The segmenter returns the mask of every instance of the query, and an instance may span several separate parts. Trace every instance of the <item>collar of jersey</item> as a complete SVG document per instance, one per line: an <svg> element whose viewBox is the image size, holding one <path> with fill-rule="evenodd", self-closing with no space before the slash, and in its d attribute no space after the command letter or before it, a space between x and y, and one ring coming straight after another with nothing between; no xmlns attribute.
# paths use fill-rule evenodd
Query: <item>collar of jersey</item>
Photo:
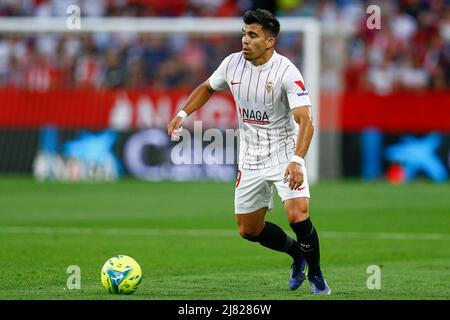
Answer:
<svg viewBox="0 0 450 320"><path fill-rule="evenodd" d="M270 67L275 58L275 57L277 54L277 53L275 50L272 56L267 62L263 64L258 66L254 66L250 61L249 64L251 67L252 68L257 71L260 70L267 69L265 68Z"/></svg>

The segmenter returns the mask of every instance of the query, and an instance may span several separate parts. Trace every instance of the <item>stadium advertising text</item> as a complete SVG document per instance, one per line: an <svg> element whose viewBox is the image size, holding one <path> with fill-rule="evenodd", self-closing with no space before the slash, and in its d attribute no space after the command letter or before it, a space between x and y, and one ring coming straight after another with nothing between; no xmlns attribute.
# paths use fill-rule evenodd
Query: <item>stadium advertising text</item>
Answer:
<svg viewBox="0 0 450 320"><path fill-rule="evenodd" d="M161 90L145 91L64 91L39 92L10 90L0 92L0 99L8 102L8 108L0 108L0 124L4 129L2 133L0 172L33 172L39 180L65 180L74 181L85 180L108 181L117 179L124 174L130 174L140 179L157 181L162 179L177 180L209 180L232 181L236 176L236 162L239 149L237 118L240 112L247 120L266 122L270 120L266 115L256 113L251 110L237 110L231 95L219 92L201 109L188 117L184 122L180 141L171 141L164 128L184 103L188 95L186 91L177 89L169 92ZM390 168L390 164L400 164L406 182L418 176L410 170L411 166L398 157L420 151L421 157L407 157L421 164L419 175L441 182L447 180L450 163L450 141L447 133L450 108L445 108L448 94L438 93L413 96L400 93L387 96L365 95L357 93L347 93L342 97L343 161L343 176L361 176L367 179L379 179ZM374 148L374 143L364 143L368 127L376 129L381 137L374 140L380 148ZM432 113L415 105L434 104L436 110ZM417 117L402 117L405 107ZM385 105L382 118L378 105ZM370 146L370 152L366 155L364 146ZM17 146L22 146L21 152L17 152ZM43 106L35 109L34 104ZM60 101L64 101L63 110ZM417 163L411 163L414 169Z"/></svg>

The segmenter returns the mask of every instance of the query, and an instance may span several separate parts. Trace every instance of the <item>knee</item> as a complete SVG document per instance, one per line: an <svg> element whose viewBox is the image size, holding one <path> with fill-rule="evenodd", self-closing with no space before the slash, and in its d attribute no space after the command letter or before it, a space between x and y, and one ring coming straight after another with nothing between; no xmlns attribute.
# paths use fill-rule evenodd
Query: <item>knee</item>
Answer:
<svg viewBox="0 0 450 320"><path fill-rule="evenodd" d="M249 227L240 225L239 227L239 231L240 235L242 238L250 241L258 236L261 232L260 228Z"/></svg>
<svg viewBox="0 0 450 320"><path fill-rule="evenodd" d="M289 223L293 223L298 222L305 220L309 217L309 207L307 203L299 203L294 206L287 208L287 214L289 222Z"/></svg>
<svg viewBox="0 0 450 320"><path fill-rule="evenodd" d="M297 213L299 217L303 220L307 219L309 216L309 209L307 205L302 205L298 208L298 212Z"/></svg>
<svg viewBox="0 0 450 320"><path fill-rule="evenodd" d="M294 214L290 216L289 221L289 223L295 223L303 221L307 219L308 219L309 216L308 211L299 211Z"/></svg>

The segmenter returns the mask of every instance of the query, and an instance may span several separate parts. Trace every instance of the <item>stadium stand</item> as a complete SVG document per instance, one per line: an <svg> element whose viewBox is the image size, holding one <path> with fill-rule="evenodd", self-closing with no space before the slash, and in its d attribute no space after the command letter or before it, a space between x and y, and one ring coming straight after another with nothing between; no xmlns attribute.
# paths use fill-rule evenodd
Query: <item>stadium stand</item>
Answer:
<svg viewBox="0 0 450 320"><path fill-rule="evenodd" d="M208 36L206 41L183 35L160 38L146 35L100 34L80 36L54 35L22 36L0 35L0 87L45 91L57 88L123 88L132 89L149 87L163 89L186 87L191 88L204 80L217 66L217 61L221 61L232 49L239 51L239 41L232 37ZM375 32L365 27L367 15L365 10L369 2L344 0L328 1L286 1L264 2L264 6L271 8L280 16L315 16L321 18L323 31L332 30L345 23L350 23L358 30L344 41L344 60L334 55L339 42L324 42L322 50L322 89L330 91L348 90L373 92L379 94L410 90L448 90L450 85L450 7L445 0L414 0L378 1L382 11L382 29ZM167 0L162 2L154 0L99 0L95 1L79 0L21 0L23 1L0 1L0 16L64 16L68 5L77 3L82 9L82 16L143 16L147 17L158 16L174 17L189 16L240 16L245 10L261 6L259 1L201 0ZM278 50L295 60L298 59L298 49L287 39L281 39Z"/></svg>

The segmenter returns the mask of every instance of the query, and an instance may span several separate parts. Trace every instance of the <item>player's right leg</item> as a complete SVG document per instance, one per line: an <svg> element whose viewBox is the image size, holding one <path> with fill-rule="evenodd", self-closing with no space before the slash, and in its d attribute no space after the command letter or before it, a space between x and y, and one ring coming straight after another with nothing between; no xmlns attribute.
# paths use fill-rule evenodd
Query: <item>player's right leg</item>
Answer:
<svg viewBox="0 0 450 320"><path fill-rule="evenodd" d="M294 259L299 259L301 255L300 247L296 241L289 236L277 225L271 222L265 221L265 215L273 206L273 189L271 185L266 182L260 172L256 170L247 170L238 173L238 180L236 184L235 197L235 207L236 219L241 237L252 242L258 242L263 246L273 250L287 253Z"/></svg>

